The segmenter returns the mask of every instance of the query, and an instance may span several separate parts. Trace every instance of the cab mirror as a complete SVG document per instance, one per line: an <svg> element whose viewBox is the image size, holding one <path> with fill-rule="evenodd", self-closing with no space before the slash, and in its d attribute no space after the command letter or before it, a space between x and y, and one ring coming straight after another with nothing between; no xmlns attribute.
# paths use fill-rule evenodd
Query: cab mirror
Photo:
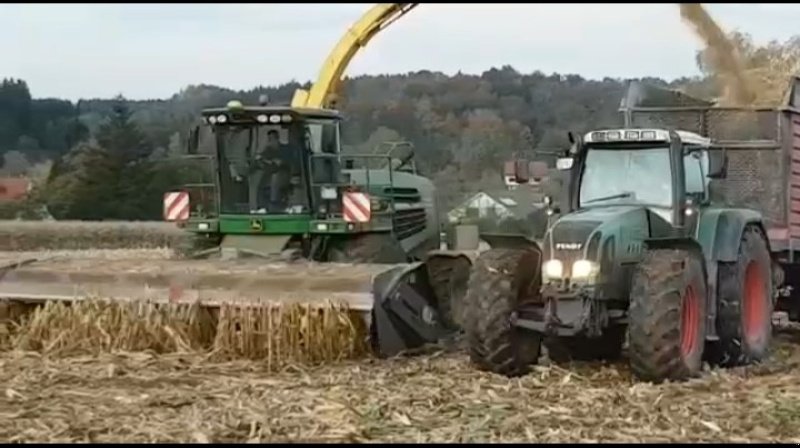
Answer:
<svg viewBox="0 0 800 448"><path fill-rule="evenodd" d="M564 171L569 170L572 168L574 161L575 160L571 157L567 157L563 158L559 158L556 163L556 166L558 170Z"/></svg>
<svg viewBox="0 0 800 448"><path fill-rule="evenodd" d="M723 179L727 176L728 158L725 150L713 150L709 152L709 171L707 177L711 179Z"/></svg>

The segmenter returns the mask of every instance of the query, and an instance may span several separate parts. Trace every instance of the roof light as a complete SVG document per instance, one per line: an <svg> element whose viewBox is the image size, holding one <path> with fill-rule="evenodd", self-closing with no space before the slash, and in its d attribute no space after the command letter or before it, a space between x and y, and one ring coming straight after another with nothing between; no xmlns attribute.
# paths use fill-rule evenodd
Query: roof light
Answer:
<svg viewBox="0 0 800 448"><path fill-rule="evenodd" d="M657 135L656 131L642 131L641 134L641 139L644 140L655 140L657 139Z"/></svg>
<svg viewBox="0 0 800 448"><path fill-rule="evenodd" d="M285 123L290 123L292 120L292 116L288 114L285 114L281 116L281 121Z"/></svg>
<svg viewBox="0 0 800 448"><path fill-rule="evenodd" d="M639 131L625 131L625 140L638 140L639 138Z"/></svg>
<svg viewBox="0 0 800 448"><path fill-rule="evenodd" d="M226 122L227 120L227 116L223 114L221 114L216 117L218 123L222 124Z"/></svg>
<svg viewBox="0 0 800 448"><path fill-rule="evenodd" d="M270 123L274 123L275 124L280 123L281 119L282 118L278 115L271 115L269 118Z"/></svg>
<svg viewBox="0 0 800 448"><path fill-rule="evenodd" d="M595 131L597 132L592 132L591 137L591 141L599 142L607 140L606 139L606 133L602 131Z"/></svg>
<svg viewBox="0 0 800 448"><path fill-rule="evenodd" d="M621 139L621 133L618 131L608 131L606 134L606 139L609 141L617 141Z"/></svg>
<svg viewBox="0 0 800 448"><path fill-rule="evenodd" d="M264 114L261 114L256 117L256 118L259 123L267 123L268 121L268 116Z"/></svg>
<svg viewBox="0 0 800 448"><path fill-rule="evenodd" d="M215 124L217 120L216 121L216 117L212 116L209 116L207 119L210 124Z"/></svg>

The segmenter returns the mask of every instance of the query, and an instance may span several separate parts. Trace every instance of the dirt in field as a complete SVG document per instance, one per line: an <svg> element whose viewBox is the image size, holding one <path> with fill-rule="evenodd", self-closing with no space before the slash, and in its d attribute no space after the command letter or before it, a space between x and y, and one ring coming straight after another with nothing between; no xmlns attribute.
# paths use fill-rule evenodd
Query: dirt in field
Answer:
<svg viewBox="0 0 800 448"><path fill-rule="evenodd" d="M0 353L0 440L34 442L222 442L333 441L392 442L493 441L562 442L616 441L629 442L721 441L800 442L800 348L800 334L784 334L772 360L763 366L708 372L702 378L681 384L652 385L633 382L624 364L608 365L541 366L524 378L510 379L479 372L469 366L463 354L443 354L385 361L370 360L310 369L290 368L272 375L256 362L212 363L193 355L156 356L143 353L111 354L98 357L46 359L35 354Z"/></svg>

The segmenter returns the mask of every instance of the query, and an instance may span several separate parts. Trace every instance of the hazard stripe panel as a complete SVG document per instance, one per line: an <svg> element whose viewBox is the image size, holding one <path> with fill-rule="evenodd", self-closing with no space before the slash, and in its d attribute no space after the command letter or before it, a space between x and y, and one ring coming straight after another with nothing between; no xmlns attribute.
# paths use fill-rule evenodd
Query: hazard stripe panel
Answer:
<svg viewBox="0 0 800 448"><path fill-rule="evenodd" d="M371 209L370 200L367 194L358 192L349 192L344 194L343 199L343 214L345 222L360 223L365 223L370 221L371 217Z"/></svg>
<svg viewBox="0 0 800 448"><path fill-rule="evenodd" d="M188 192L180 191L176 192L168 192L164 194L164 219L167 221L184 221L189 219L190 211L190 202Z"/></svg>

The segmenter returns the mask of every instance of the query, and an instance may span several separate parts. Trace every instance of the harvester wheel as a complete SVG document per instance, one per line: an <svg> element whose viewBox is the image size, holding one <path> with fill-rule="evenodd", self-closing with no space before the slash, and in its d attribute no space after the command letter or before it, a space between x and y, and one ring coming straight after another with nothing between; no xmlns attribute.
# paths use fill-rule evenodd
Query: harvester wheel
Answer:
<svg viewBox="0 0 800 448"><path fill-rule="evenodd" d="M683 380L695 376L701 371L706 329L706 278L701 260L689 251L673 249L648 250L633 274L629 315L629 356L632 369L635 375L645 381Z"/></svg>
<svg viewBox="0 0 800 448"><path fill-rule="evenodd" d="M213 235L193 233L187 232L179 241L173 249L174 252L177 257L183 259L191 258L198 253L219 246L221 239L220 237Z"/></svg>
<svg viewBox="0 0 800 448"><path fill-rule="evenodd" d="M437 298L438 310L445 324L451 328L458 328L463 326L464 301L466 297L472 264L468 258L463 256L449 257L433 256L428 261L428 271L431 284Z"/></svg>
<svg viewBox="0 0 800 448"><path fill-rule="evenodd" d="M762 234L756 227L749 227L743 233L739 250L738 261L734 263L720 263L718 273L718 305L717 328L719 341L710 346L711 351L710 362L724 366L740 365L761 361L767 356L772 336L772 317L773 307L771 261L770 254Z"/></svg>
<svg viewBox="0 0 800 448"><path fill-rule="evenodd" d="M396 239L390 233L367 233L334 242L333 246L329 251L329 261L333 262L348 263L383 263L387 264L398 263L404 263L408 261L408 257Z"/></svg>
<svg viewBox="0 0 800 448"><path fill-rule="evenodd" d="M607 360L612 361L620 358L626 334L626 327L622 325L615 325L605 329L600 337L590 338L584 336L552 338L548 338L545 342L550 360L557 363L567 363L571 361L592 361Z"/></svg>
<svg viewBox="0 0 800 448"><path fill-rule="evenodd" d="M501 249L492 249L483 253L477 260L470 276L464 316L464 324L470 359L479 369L509 376L518 376L526 374L529 366L536 363L539 357L541 348L541 335L516 327L513 322L520 303L533 291L538 291L538 286L541 282L539 274L541 256L537 252L529 250Z"/></svg>

